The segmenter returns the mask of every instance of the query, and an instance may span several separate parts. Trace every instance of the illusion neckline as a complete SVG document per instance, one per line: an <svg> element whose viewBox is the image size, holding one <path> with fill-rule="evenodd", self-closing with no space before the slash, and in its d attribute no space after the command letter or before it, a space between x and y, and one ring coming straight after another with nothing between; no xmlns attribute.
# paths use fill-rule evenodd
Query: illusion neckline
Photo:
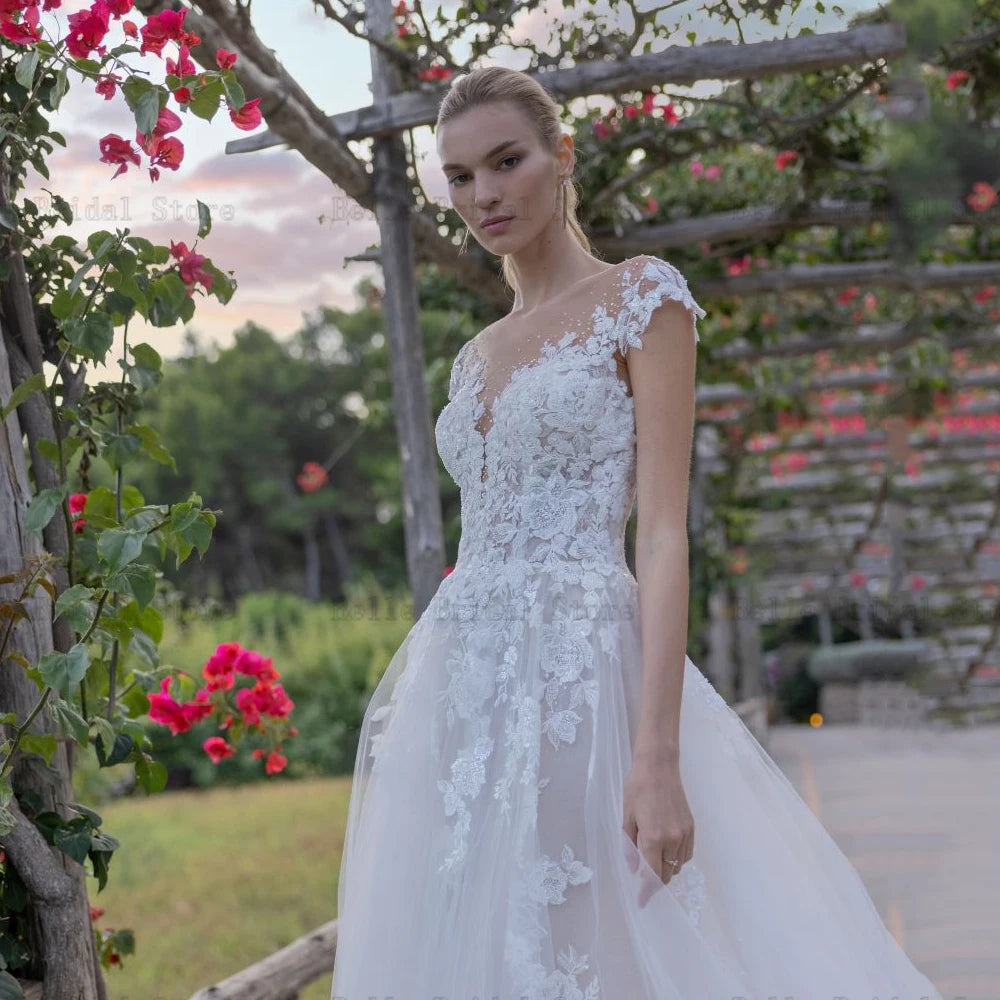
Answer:
<svg viewBox="0 0 1000 1000"><path fill-rule="evenodd" d="M484 432L479 426L479 419L486 411L485 403L480 397L485 385L482 377L486 362L478 348L472 349L475 357L471 367L472 384L467 387L476 410L480 410L479 414L473 413L472 428L482 446L482 462L480 468L480 497L485 496L486 485L491 482L492 477L483 478L483 474L488 472L487 463L487 449L490 436L497 426L495 418L496 412L506 393L518 380L521 375L554 360L559 355L555 350L547 353L546 347L558 347L560 341L549 341L544 343L539 355L511 368L505 383L495 395L489 406L490 423ZM627 405L634 405L633 397L626 384L614 374L613 379ZM571 341L570 346L584 349L598 334L592 330L584 339Z"/></svg>

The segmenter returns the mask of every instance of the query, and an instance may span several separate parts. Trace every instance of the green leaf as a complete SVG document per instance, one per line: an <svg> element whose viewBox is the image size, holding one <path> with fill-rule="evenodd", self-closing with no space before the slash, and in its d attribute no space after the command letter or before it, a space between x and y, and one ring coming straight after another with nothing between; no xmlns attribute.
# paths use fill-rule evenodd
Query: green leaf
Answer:
<svg viewBox="0 0 1000 1000"><path fill-rule="evenodd" d="M96 729L95 738L95 745L97 749L98 757L103 751L103 746L113 746L116 738L116 734L110 721L103 716L91 716L90 727Z"/></svg>
<svg viewBox="0 0 1000 1000"><path fill-rule="evenodd" d="M160 276L150 284L150 300L149 319L156 326L171 326L175 324L188 297L184 283L176 271L171 271Z"/></svg>
<svg viewBox="0 0 1000 1000"><path fill-rule="evenodd" d="M188 109L198 117L207 120L211 120L218 110L224 88L221 80L216 78L200 89L195 95L192 101L187 104Z"/></svg>
<svg viewBox="0 0 1000 1000"><path fill-rule="evenodd" d="M132 635L128 645L129 651L139 656L150 666L155 667L159 665L159 658L157 646L150 637L140 630L135 630Z"/></svg>
<svg viewBox="0 0 1000 1000"><path fill-rule="evenodd" d="M163 464L169 465L176 471L176 461L172 454L161 444L159 433L153 428L147 425L134 424L128 426L126 430L137 437L141 442L142 450L151 458Z"/></svg>
<svg viewBox="0 0 1000 1000"><path fill-rule="evenodd" d="M106 230L98 230L88 235L86 242L89 250L96 261L102 262L107 258L114 247L118 245L118 237Z"/></svg>
<svg viewBox="0 0 1000 1000"><path fill-rule="evenodd" d="M67 340L83 354L103 363L114 339L114 328L109 315L99 310L91 310L82 318L73 317L67 320L63 327L63 333Z"/></svg>
<svg viewBox="0 0 1000 1000"><path fill-rule="evenodd" d="M142 443L135 435L109 433L105 438L105 445L103 451L103 456L110 466L113 472L125 466L129 458L133 458L141 451Z"/></svg>
<svg viewBox="0 0 1000 1000"><path fill-rule="evenodd" d="M79 683L86 675L90 662L89 654L85 645L77 642L67 653L51 651L43 655L38 664L38 668L44 681L52 687L68 700Z"/></svg>
<svg viewBox="0 0 1000 1000"><path fill-rule="evenodd" d="M47 526L69 492L69 484L65 483L58 487L45 488L33 497L28 507L25 517L25 526L28 531L39 533Z"/></svg>
<svg viewBox="0 0 1000 1000"><path fill-rule="evenodd" d="M89 823L85 818L77 818L62 826L55 829L53 838L54 846L82 864L86 859L90 849L91 841L91 833Z"/></svg>
<svg viewBox="0 0 1000 1000"><path fill-rule="evenodd" d="M140 96L134 109L137 129L145 136L151 135L155 130L161 108L159 89L151 88Z"/></svg>
<svg viewBox="0 0 1000 1000"><path fill-rule="evenodd" d="M44 390L46 385L44 373L38 372L16 386L8 400L0 410L0 422L5 421L9 414L27 398L35 392Z"/></svg>
<svg viewBox="0 0 1000 1000"><path fill-rule="evenodd" d="M246 102L245 92L234 73L230 71L221 77L228 104L233 111L238 111Z"/></svg>
<svg viewBox="0 0 1000 1000"><path fill-rule="evenodd" d="M62 321L75 313L79 307L87 300L83 292L78 290L74 293L67 288L62 288L54 295L50 304L50 309L54 317Z"/></svg>
<svg viewBox="0 0 1000 1000"><path fill-rule="evenodd" d="M108 589L115 593L123 594L134 599L140 608L144 608L151 604L154 597L156 574L155 568L151 565L139 563L132 563L122 568L122 570L108 575L105 582Z"/></svg>
<svg viewBox="0 0 1000 1000"><path fill-rule="evenodd" d="M51 764L51 759L58 745L56 738L51 734L34 733L29 731L22 734L20 741L20 746L24 751L41 755L45 760L46 764Z"/></svg>
<svg viewBox="0 0 1000 1000"><path fill-rule="evenodd" d="M18 83L27 90L31 90L38 63L38 51L34 48L30 48L21 58L18 62L15 71L15 78Z"/></svg>
<svg viewBox="0 0 1000 1000"><path fill-rule="evenodd" d="M111 767L127 759L134 746L132 738L121 732L114 735L111 752L107 754L103 735L99 738L95 748L99 763L102 768Z"/></svg>
<svg viewBox="0 0 1000 1000"><path fill-rule="evenodd" d="M89 742L89 724L76 709L72 702L60 698L47 701L49 713L60 732L71 737L82 747L87 747Z"/></svg>
<svg viewBox="0 0 1000 1000"><path fill-rule="evenodd" d="M103 531L98 540L98 555L107 562L112 572L118 572L126 565L134 561L141 553L144 540L146 536L146 532L136 532L126 529L115 528Z"/></svg>
<svg viewBox="0 0 1000 1000"><path fill-rule="evenodd" d="M78 604L91 598L95 592L92 588L82 584L76 584L61 593L56 600L54 618L58 618L62 613Z"/></svg>
<svg viewBox="0 0 1000 1000"><path fill-rule="evenodd" d="M0 226L13 231L17 229L19 224L19 217L15 207L11 205L0 205Z"/></svg>
<svg viewBox="0 0 1000 1000"><path fill-rule="evenodd" d="M0 971L0 1000L24 1000L24 994L16 979L6 971Z"/></svg>
<svg viewBox="0 0 1000 1000"><path fill-rule="evenodd" d="M212 225L211 212L209 207L200 200L197 200L198 211L199 215L199 228L197 232L198 238L203 238L210 233Z"/></svg>
<svg viewBox="0 0 1000 1000"><path fill-rule="evenodd" d="M47 96L47 101L49 108L53 111L57 110L69 88L68 74L65 66L60 66L55 75L55 78Z"/></svg>
<svg viewBox="0 0 1000 1000"><path fill-rule="evenodd" d="M162 791L166 786L168 776L166 767L161 763L145 755L135 762L136 778L147 794L153 794Z"/></svg>

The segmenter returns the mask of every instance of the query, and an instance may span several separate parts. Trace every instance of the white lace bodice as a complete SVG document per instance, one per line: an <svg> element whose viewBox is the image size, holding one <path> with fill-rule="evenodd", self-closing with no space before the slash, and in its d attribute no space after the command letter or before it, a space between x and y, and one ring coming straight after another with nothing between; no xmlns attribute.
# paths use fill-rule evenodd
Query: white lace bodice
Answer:
<svg viewBox="0 0 1000 1000"><path fill-rule="evenodd" d="M585 314L559 331L538 331L524 350L529 359L492 373L477 336L462 346L453 365L447 402L434 427L442 462L462 491L462 531L456 568L466 564L521 564L527 572L570 561L587 570L605 572L624 565L623 532L635 498L636 443L632 397L618 373L614 353L640 346L653 311L666 299L678 300L691 311L695 340L697 319L706 314L693 298L681 273L669 263L646 254L623 262L593 279L599 284L599 298L587 297Z"/></svg>

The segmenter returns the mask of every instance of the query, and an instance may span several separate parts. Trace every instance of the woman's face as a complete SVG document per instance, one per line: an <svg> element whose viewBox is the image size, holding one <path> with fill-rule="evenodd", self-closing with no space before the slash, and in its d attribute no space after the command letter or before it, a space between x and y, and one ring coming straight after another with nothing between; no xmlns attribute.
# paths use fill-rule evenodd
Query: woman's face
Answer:
<svg viewBox="0 0 1000 1000"><path fill-rule="evenodd" d="M557 191L562 175L568 175L572 163L571 140L563 135L557 157L543 148L530 124L518 109L508 102L498 102L469 109L443 124L437 129L437 145L452 204L477 240L489 251L498 255L509 254L533 242L549 226L559 220ZM483 221L494 216L511 216L510 221L498 227L483 227Z"/></svg>

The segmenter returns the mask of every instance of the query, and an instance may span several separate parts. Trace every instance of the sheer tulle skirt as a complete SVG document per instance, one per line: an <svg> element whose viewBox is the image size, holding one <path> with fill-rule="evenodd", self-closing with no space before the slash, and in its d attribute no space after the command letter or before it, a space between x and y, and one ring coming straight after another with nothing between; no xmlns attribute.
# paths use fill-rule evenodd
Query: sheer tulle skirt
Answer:
<svg viewBox="0 0 1000 1000"><path fill-rule="evenodd" d="M682 779L695 822L694 857L664 886L624 832L622 794L639 707L640 635L634 578L624 572L602 606L620 611L588 622L559 621L561 608L588 604L584 590L541 591L514 647L495 644L496 625L475 628L447 608L447 596L462 589L452 574L396 652L371 700L362 725L339 888L339 935L331 996L343 1000L787 1000L942 1000L888 932L856 871L767 753L687 657L680 726ZM659 887L641 908L639 891L648 879Z"/></svg>

